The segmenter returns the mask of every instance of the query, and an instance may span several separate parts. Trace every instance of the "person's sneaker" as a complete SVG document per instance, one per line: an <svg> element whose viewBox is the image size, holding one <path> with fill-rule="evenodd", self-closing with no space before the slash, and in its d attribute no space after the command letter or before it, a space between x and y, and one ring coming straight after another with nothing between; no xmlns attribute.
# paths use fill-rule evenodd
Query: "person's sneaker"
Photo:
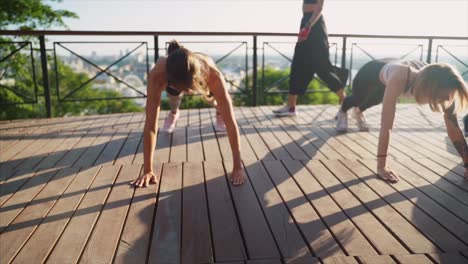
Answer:
<svg viewBox="0 0 468 264"><path fill-rule="evenodd" d="M174 129L175 129L176 123L180 115L179 111L178 111L174 114L171 112L169 112L164 122L163 131L167 132L168 133L173 133Z"/></svg>
<svg viewBox="0 0 468 264"><path fill-rule="evenodd" d="M337 115L337 121L336 128L338 132L346 132L348 128L348 126L347 113L340 110Z"/></svg>
<svg viewBox="0 0 468 264"><path fill-rule="evenodd" d="M275 110L273 110L273 112L276 116L280 117L289 116L296 116L296 111L295 107L290 107L287 105L285 105Z"/></svg>
<svg viewBox="0 0 468 264"><path fill-rule="evenodd" d="M223 122L222 118L220 114L216 113L216 117L215 130L217 132L224 132L226 131L226 127L224 121Z"/></svg>
<svg viewBox="0 0 468 264"><path fill-rule="evenodd" d="M366 121L362 112L356 107L355 107L353 112L353 116L355 119L359 130L362 131L369 131L369 127Z"/></svg>

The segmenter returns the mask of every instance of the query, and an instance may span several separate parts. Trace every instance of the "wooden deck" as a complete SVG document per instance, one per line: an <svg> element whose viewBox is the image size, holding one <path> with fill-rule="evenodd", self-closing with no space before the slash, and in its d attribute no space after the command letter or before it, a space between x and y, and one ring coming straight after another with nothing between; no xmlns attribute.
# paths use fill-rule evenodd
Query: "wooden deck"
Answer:
<svg viewBox="0 0 468 264"><path fill-rule="evenodd" d="M468 263L468 183L464 181L461 160L446 135L442 115L414 105L399 105L390 151L390 164L401 176L401 182L392 185L376 179L375 174L380 107L371 108L365 115L372 128L370 132L357 132L353 123L349 133L339 135L332 124L338 106L299 106L300 115L294 118L273 118L270 107L236 108L236 115L241 132L242 155L248 180L241 188L230 185L226 176L231 170L232 158L227 135L213 131L214 109L198 109L183 111L173 136L159 132L155 158L157 170L161 172L160 184L134 190L128 183L142 171L142 133L144 114L137 113L0 122L1 139L0 256L0 263L231 263L267 264L290 263ZM162 112L160 124L165 116Z"/></svg>

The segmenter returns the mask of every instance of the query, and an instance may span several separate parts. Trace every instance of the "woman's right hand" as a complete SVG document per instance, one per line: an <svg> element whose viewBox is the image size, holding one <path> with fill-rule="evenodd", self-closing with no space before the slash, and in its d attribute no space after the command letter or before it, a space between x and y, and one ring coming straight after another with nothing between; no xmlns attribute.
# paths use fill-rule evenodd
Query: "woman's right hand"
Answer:
<svg viewBox="0 0 468 264"><path fill-rule="evenodd" d="M131 185L133 185L136 187L146 187L150 185L151 184L155 184L159 181L158 180L155 174L151 172L149 172L139 176L138 178L131 182Z"/></svg>
<svg viewBox="0 0 468 264"><path fill-rule="evenodd" d="M387 182L391 183L395 183L399 181L397 174L387 167L386 168L380 169L378 169L378 177Z"/></svg>

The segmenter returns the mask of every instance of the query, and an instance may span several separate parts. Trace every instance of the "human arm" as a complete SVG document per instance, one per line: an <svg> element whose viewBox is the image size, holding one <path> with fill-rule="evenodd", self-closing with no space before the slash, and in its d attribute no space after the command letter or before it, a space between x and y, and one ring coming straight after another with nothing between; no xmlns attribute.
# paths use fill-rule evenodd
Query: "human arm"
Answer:
<svg viewBox="0 0 468 264"><path fill-rule="evenodd" d="M398 177L387 165L387 156L389 143L394 122L397 99L404 89L405 80L399 77L403 75L396 69L386 83L381 116L381 126L379 135L377 155L377 171L379 176L383 179L390 182L394 182L398 181Z"/></svg>
<svg viewBox="0 0 468 264"><path fill-rule="evenodd" d="M322 13L323 8L324 0L317 0L317 3L311 4L305 4L309 6L310 6L312 10L313 10L312 15L306 23L300 30L298 37L299 42L303 41L307 39L312 27L313 27L320 17Z"/></svg>
<svg viewBox="0 0 468 264"><path fill-rule="evenodd" d="M451 111L444 111L444 119L446 126L448 135L451 141L456 149L460 155L464 163L468 165L468 147L463 133L458 124L457 118L456 114ZM468 168L465 166L464 176L465 180L468 180Z"/></svg>
<svg viewBox="0 0 468 264"><path fill-rule="evenodd" d="M240 138L237 124L235 120L231 97L228 93L224 78L219 70L212 68L208 83L208 85L213 93L217 103L217 109L226 126L227 134L231 148L233 160L233 169L231 179L234 185L242 184L245 180L245 176L241 160L240 147Z"/></svg>
<svg viewBox="0 0 468 264"><path fill-rule="evenodd" d="M131 183L138 187L145 187L152 183L157 183L157 175L154 174L153 167L153 161L154 153L157 137L157 121L159 117L161 93L165 86L165 81L162 77L161 68L163 66L159 62L151 72L148 78L146 107L145 110L146 116L143 134L143 150L144 170L142 174Z"/></svg>

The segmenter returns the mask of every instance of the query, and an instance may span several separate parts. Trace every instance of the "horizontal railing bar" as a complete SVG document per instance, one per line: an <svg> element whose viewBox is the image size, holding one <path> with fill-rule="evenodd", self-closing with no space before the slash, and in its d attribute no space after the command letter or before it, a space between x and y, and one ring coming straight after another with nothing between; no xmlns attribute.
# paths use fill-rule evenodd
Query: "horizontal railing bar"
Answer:
<svg viewBox="0 0 468 264"><path fill-rule="evenodd" d="M118 36L144 36L165 35L169 36L173 35L196 36L275 36L296 37L298 33L285 33L263 32L198 32L178 31L180 32L172 31L79 31L57 30L0 30L0 35L34 36L47 35L66 35L71 36L94 35L98 35L107 36L111 35ZM436 36L418 35L414 36L404 35L378 35L356 34L329 34L329 37L363 38L386 38L409 39L429 39L427 38L438 39L468 40L468 36Z"/></svg>

